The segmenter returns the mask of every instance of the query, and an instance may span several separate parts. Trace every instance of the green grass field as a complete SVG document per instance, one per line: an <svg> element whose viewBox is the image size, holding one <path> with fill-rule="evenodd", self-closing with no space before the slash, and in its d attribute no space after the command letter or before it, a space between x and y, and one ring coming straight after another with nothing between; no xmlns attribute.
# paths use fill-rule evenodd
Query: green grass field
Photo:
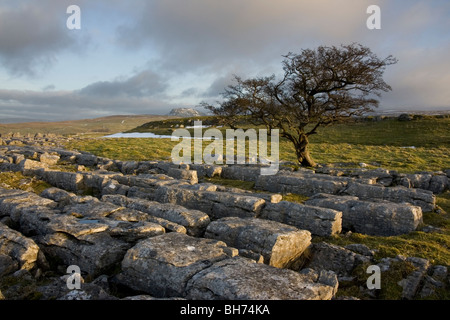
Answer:
<svg viewBox="0 0 450 320"><path fill-rule="evenodd" d="M357 166L361 162L371 165L407 173L422 171L437 171L450 167L450 118L425 117L421 119L403 122L393 119L343 124L322 128L317 135L311 136L310 141L310 149L313 157L319 164L334 164L348 166ZM173 142L168 139L121 138L109 139L95 138L68 143L68 148L91 152L97 155L122 160L169 160L171 156L171 150L179 142ZM175 126L180 120L165 120L139 127L136 131L170 135ZM295 152L290 142L284 139L280 139L280 160L295 162ZM210 142L203 141L203 147L207 146Z"/></svg>

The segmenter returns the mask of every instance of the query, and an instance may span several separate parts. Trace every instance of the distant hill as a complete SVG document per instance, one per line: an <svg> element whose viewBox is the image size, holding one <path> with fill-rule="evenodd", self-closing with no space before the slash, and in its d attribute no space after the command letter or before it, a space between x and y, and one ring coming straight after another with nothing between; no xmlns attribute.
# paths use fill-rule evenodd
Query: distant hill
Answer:
<svg viewBox="0 0 450 320"><path fill-rule="evenodd" d="M31 122L35 121L34 119L26 118L11 118L3 119L5 118L0 118L0 124L17 123Z"/></svg>
<svg viewBox="0 0 450 320"><path fill-rule="evenodd" d="M148 122L161 120L179 118L175 116L161 115L115 115L111 116L89 119L52 122L34 122L16 123L0 124L0 134L20 132L21 134L48 133L53 133L63 135L99 135L117 133L127 131Z"/></svg>
<svg viewBox="0 0 450 320"><path fill-rule="evenodd" d="M185 117L193 117L203 116L207 115L203 113L196 110L192 108L173 108L168 115L170 116Z"/></svg>

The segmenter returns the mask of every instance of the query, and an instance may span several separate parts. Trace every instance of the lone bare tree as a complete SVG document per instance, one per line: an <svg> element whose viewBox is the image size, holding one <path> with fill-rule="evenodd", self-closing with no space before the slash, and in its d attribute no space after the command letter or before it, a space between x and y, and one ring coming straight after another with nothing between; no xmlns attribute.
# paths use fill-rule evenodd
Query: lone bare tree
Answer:
<svg viewBox="0 0 450 320"><path fill-rule="evenodd" d="M279 128L281 136L286 138L293 143L298 161L302 166L317 166L308 151L309 137L316 133L319 127L333 124L355 116L360 116L378 106L379 102L376 98L381 96L381 92L391 91L391 87L383 80L383 74L386 66L397 63L397 59L390 55L384 59L379 59L370 49L359 44L351 44L338 47L321 46L314 50L305 48L300 54L288 53L282 62L284 73L283 78L277 80L274 76L245 79L235 76L235 84L227 87L222 95L224 99L216 106L202 103L203 106L212 111L214 115L218 116L227 124L233 126L243 115L246 120L255 125L265 125L268 130Z"/></svg>

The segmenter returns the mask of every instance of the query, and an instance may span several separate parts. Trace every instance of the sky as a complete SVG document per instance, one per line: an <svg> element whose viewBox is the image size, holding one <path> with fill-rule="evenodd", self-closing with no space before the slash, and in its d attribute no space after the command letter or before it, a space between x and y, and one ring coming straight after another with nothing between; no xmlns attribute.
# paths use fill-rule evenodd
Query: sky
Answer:
<svg viewBox="0 0 450 320"><path fill-rule="evenodd" d="M73 120L115 115L154 114L167 115L172 108L185 107L196 108L201 101L211 102L220 101L222 92L232 81L234 74L243 77L281 75L283 56L290 52L300 53L302 49L313 49L321 45L334 46L358 43L368 47L382 59L392 54L399 62L386 68L384 79L393 89L380 97L380 110L450 110L450 0L243 0L0 0L0 122ZM381 29L368 29L366 22L372 14L366 11L370 5L379 5ZM71 4L80 7L80 29L69 29L66 21L74 17L66 10Z"/></svg>

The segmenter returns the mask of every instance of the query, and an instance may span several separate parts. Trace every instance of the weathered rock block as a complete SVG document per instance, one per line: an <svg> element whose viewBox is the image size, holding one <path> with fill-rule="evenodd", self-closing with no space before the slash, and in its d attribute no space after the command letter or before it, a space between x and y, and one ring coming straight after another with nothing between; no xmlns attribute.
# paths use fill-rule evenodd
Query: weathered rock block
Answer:
<svg viewBox="0 0 450 320"><path fill-rule="evenodd" d="M212 192L206 191L202 193L202 200L211 203L212 205L210 213L213 219L216 219L229 216L252 217L257 217L264 206L265 200L252 195L245 195L228 193Z"/></svg>
<svg viewBox="0 0 450 320"><path fill-rule="evenodd" d="M89 235L101 232L105 232L110 227L105 223L98 221L100 220L86 219L80 219L75 217L71 215L55 215L51 217L47 227L50 231L46 233L55 233L60 232L71 236L78 239L82 236Z"/></svg>
<svg viewBox="0 0 450 320"><path fill-rule="evenodd" d="M94 218L101 218L106 217L112 214L112 213L121 209L121 207L111 203L100 201L95 198L91 199L93 200L82 203L79 203L67 205L62 209L64 214L75 215L79 217Z"/></svg>
<svg viewBox="0 0 450 320"><path fill-rule="evenodd" d="M390 170L385 169L381 168L376 168L378 169L369 170L365 169L353 170L353 171L349 173L352 177L360 179L364 179L368 181L369 181L373 182L368 184L379 184L385 186L389 186L393 183L394 179L394 177Z"/></svg>
<svg viewBox="0 0 450 320"><path fill-rule="evenodd" d="M46 170L42 172L41 179L47 182L53 186L63 189L67 191L71 191L75 192L84 189L83 176L81 173L66 172L51 170Z"/></svg>
<svg viewBox="0 0 450 320"><path fill-rule="evenodd" d="M329 236L340 233L342 229L342 212L331 209L317 207L284 201L277 203L268 203L261 211L259 218L272 220L297 227L298 229L310 231L313 235L325 236Z"/></svg>
<svg viewBox="0 0 450 320"><path fill-rule="evenodd" d="M430 184L428 190L432 191L435 194L439 194L443 192L449 188L449 180L446 175L434 175L430 180Z"/></svg>
<svg viewBox="0 0 450 320"><path fill-rule="evenodd" d="M43 163L50 165L54 165L57 164L60 159L60 155L50 154L46 152L44 153L43 153L39 156L39 160L42 164Z"/></svg>
<svg viewBox="0 0 450 320"><path fill-rule="evenodd" d="M128 250L122 262L122 272L118 277L119 281L123 284L136 290L143 291L157 297L182 297L186 295L186 286L188 281L196 274L202 270L209 267L214 263L237 254L237 249L228 248L224 242L208 239L197 238L177 233L169 233L163 235L140 241L137 245Z"/></svg>
<svg viewBox="0 0 450 320"><path fill-rule="evenodd" d="M284 268L289 268L301 255L311 242L311 235L309 231L304 230L300 230L295 227L272 221L254 218L227 217L211 222L207 228L205 233L205 237L223 241L229 246L239 249L250 250L263 256L265 263L275 267Z"/></svg>
<svg viewBox="0 0 450 320"><path fill-rule="evenodd" d="M265 200L252 194L247 195L224 192L218 192L195 190L173 186L161 186L154 191L153 196L161 202L166 202L180 205L187 208L199 210L208 214L212 220L218 219L229 216L250 217L257 217L265 204Z"/></svg>
<svg viewBox="0 0 450 320"><path fill-rule="evenodd" d="M381 199L394 202L401 203L406 202L421 207L422 211L427 212L432 211L435 206L435 197L431 191L419 189L409 189L402 186L392 187L386 187L362 184L361 183L351 182L342 194L355 196L363 200Z"/></svg>
<svg viewBox="0 0 450 320"><path fill-rule="evenodd" d="M120 240L112 238L107 232L99 232L80 235L76 237L63 232L56 232L47 234L38 238L37 241L45 255L52 258L65 266L76 265L80 267L82 274L87 274L92 276L96 276L109 271L121 262L126 252L130 248L130 244Z"/></svg>
<svg viewBox="0 0 450 320"><path fill-rule="evenodd" d="M188 234L195 236L201 236L210 222L209 216L205 213L201 211L186 208L178 205L167 203L162 203L136 198L129 198L118 195L107 195L102 197L103 200L112 202L125 207L147 213L152 216L170 221L185 227Z"/></svg>
<svg viewBox="0 0 450 320"><path fill-rule="evenodd" d="M198 183L198 180L197 171L193 170L178 169L174 168L170 168L167 173L167 175L180 180L187 180L190 184L194 184Z"/></svg>
<svg viewBox="0 0 450 320"><path fill-rule="evenodd" d="M81 153L76 155L76 162L80 165L91 166L95 166L98 162L97 156L91 154L85 153Z"/></svg>
<svg viewBox="0 0 450 320"><path fill-rule="evenodd" d="M7 208L1 209L1 205L4 200L9 199L13 199L19 197L25 197L29 194L25 191L19 190L13 190L7 189L0 187L0 217L5 216L10 216L10 210L6 209Z"/></svg>
<svg viewBox="0 0 450 320"><path fill-rule="evenodd" d="M222 166L213 165L201 164L191 164L190 167L191 170L196 170L198 178L202 178L206 176L209 177L221 176L223 170Z"/></svg>
<svg viewBox="0 0 450 320"><path fill-rule="evenodd" d="M382 236L388 236L404 234L415 230L422 221L422 211L420 207L411 205L406 203L396 203L385 201L380 201L376 202L359 200L355 197L343 196L331 196L322 194L306 201L305 204L337 210L342 212L342 228L364 234Z"/></svg>
<svg viewBox="0 0 450 320"><path fill-rule="evenodd" d="M255 183L255 188L277 193L294 193L309 196L318 193L325 193L336 194L342 190L348 183L346 179L342 179L339 177L326 176L320 178L310 174L306 176L298 175L294 175L276 174L278 175L266 176L259 176Z"/></svg>
<svg viewBox="0 0 450 320"><path fill-rule="evenodd" d="M422 174L406 174L405 176L409 181L410 183L410 187L414 188L418 188L426 190L428 190L432 176L433 175L428 173L424 173Z"/></svg>
<svg viewBox="0 0 450 320"><path fill-rule="evenodd" d="M24 236L19 232L12 229L1 223L0 224L0 277L14 272L21 269L30 270L35 267L36 261L38 260L39 248L33 240Z"/></svg>
<svg viewBox="0 0 450 320"><path fill-rule="evenodd" d="M43 171L48 168L48 165L44 163L37 161L27 159L23 159L18 165L18 171L20 171L25 175L37 175L38 173Z"/></svg>
<svg viewBox="0 0 450 320"><path fill-rule="evenodd" d="M50 199L57 202L64 202L69 203L71 198L76 196L75 194L59 188L53 187L49 188L48 188L41 192L40 196L46 198Z"/></svg>
<svg viewBox="0 0 450 320"><path fill-rule="evenodd" d="M133 222L140 221L146 221L155 223L160 225L165 228L169 232L176 232L186 234L187 232L186 228L183 226L168 220L151 215L145 212L128 208L125 207L128 203L128 199L124 196L118 195L102 195L102 201L109 202L119 205L124 207L120 210L113 212L109 217L116 220Z"/></svg>
<svg viewBox="0 0 450 320"><path fill-rule="evenodd" d="M123 185L119 183L116 180L112 179L107 182L107 183L103 185L101 192L102 195L111 194L128 195L130 188L129 186Z"/></svg>
<svg viewBox="0 0 450 320"><path fill-rule="evenodd" d="M263 264L254 263L252 260L240 257L223 260L197 273L191 278L187 284L187 299L210 300L318 300L324 300L331 299L336 289L329 285L318 282L309 275L304 275L288 269L281 269Z"/></svg>
<svg viewBox="0 0 450 320"><path fill-rule="evenodd" d="M164 227L156 223L149 222L145 221L135 222L128 222L116 221L108 219L104 222L109 226L108 233L113 237L124 241L130 243L135 243L140 240L164 234L165 232Z"/></svg>
<svg viewBox="0 0 450 320"><path fill-rule="evenodd" d="M110 180L117 176L117 173L101 172L90 172L88 173L83 173L83 178L84 186L88 188L93 188L99 191L100 191L108 184Z"/></svg>
<svg viewBox="0 0 450 320"><path fill-rule="evenodd" d="M370 258L354 252L339 246L323 242L319 243L314 243L311 248L312 256L307 266L307 267L318 271L321 270L329 270L335 272L338 276L342 276L344 277L350 275L354 268L358 265L370 261Z"/></svg>
<svg viewBox="0 0 450 320"><path fill-rule="evenodd" d="M260 175L261 169L260 167L250 166L230 165L232 166L224 166L222 170L222 178L237 180L248 181L256 181Z"/></svg>
<svg viewBox="0 0 450 320"><path fill-rule="evenodd" d="M405 278L397 283L403 288L402 293L402 299L406 299L410 300L414 298L421 284L423 279L426 274L430 264L428 260L421 258L413 257L409 257L405 260L412 264L416 269L412 272Z"/></svg>
<svg viewBox="0 0 450 320"><path fill-rule="evenodd" d="M21 218L22 211L26 209L39 208L55 208L57 204L53 201L49 199L43 198L35 194L34 193L16 190L7 190L0 187L0 216L10 216L14 222L18 222Z"/></svg>

